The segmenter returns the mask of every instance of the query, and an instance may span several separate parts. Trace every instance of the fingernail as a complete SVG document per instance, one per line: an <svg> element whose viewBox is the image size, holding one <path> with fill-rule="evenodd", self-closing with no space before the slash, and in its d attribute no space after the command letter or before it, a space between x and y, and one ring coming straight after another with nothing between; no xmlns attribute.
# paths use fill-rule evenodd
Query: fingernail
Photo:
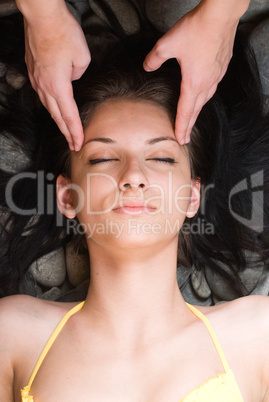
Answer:
<svg viewBox="0 0 269 402"><path fill-rule="evenodd" d="M185 139L185 143L189 143L190 141L190 136L187 136Z"/></svg>
<svg viewBox="0 0 269 402"><path fill-rule="evenodd" d="M74 151L74 147L72 143L69 143L69 147L71 151Z"/></svg>
<svg viewBox="0 0 269 402"><path fill-rule="evenodd" d="M143 67L146 72L150 72L150 68L144 61L143 66Z"/></svg>

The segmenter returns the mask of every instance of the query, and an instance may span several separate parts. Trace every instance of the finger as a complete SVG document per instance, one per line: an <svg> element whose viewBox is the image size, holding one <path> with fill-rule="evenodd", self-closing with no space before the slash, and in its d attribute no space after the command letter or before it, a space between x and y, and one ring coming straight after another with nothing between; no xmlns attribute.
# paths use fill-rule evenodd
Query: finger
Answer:
<svg viewBox="0 0 269 402"><path fill-rule="evenodd" d="M55 99L54 98L49 96L48 98L47 96L45 101L47 106L46 107L50 114L53 119L57 125L58 127L65 137L68 143L71 150L74 150L74 146L72 137L66 124L62 117L62 116L57 103Z"/></svg>
<svg viewBox="0 0 269 402"><path fill-rule="evenodd" d="M185 135L181 143L184 144L190 142L190 137L192 129L196 122L198 116L205 103L207 102L208 98L206 93L201 93L196 99L193 110L190 116L186 130ZM177 128L177 126L175 129L176 132Z"/></svg>
<svg viewBox="0 0 269 402"><path fill-rule="evenodd" d="M46 91L38 88L38 93L42 103L47 109L63 134L68 142L70 149L76 151L80 150L83 143L84 137L82 125L75 100L73 98L73 89L70 80L67 85L65 79L64 81L57 79L57 87L54 87L51 95ZM57 96L60 92L61 96Z"/></svg>
<svg viewBox="0 0 269 402"><path fill-rule="evenodd" d="M216 91L218 86L218 83L215 83L209 90L206 98L206 102L205 103L209 101L212 98ZM217 82L220 82L221 78L220 80Z"/></svg>
<svg viewBox="0 0 269 402"><path fill-rule="evenodd" d="M182 80L181 87L181 91L177 107L177 112L175 126L175 135L177 140L180 144L184 144L187 136L189 124L194 115L195 108L198 96L198 94L192 91L185 85Z"/></svg>
<svg viewBox="0 0 269 402"><path fill-rule="evenodd" d="M83 129L77 106L75 101L73 97L72 85L70 83L71 89L71 97L68 90L69 96L62 96L56 99L57 104L61 114L62 119L65 123L69 133L70 133L75 150L78 151L81 149L83 143L84 137Z"/></svg>
<svg viewBox="0 0 269 402"><path fill-rule="evenodd" d="M186 144L190 142L191 132L196 122L198 116L203 106L198 104L199 105L195 105L195 110L194 108L193 114L189 122L188 128L187 129L186 134L184 138L184 144Z"/></svg>
<svg viewBox="0 0 269 402"><path fill-rule="evenodd" d="M177 139L180 144L184 144L190 141L190 134L192 129L201 110L204 105L214 94L217 88L217 84L216 82L208 88L206 88L203 90L195 91L195 88L188 85L183 80L181 84L181 90L177 108L177 113L175 127L175 134Z"/></svg>
<svg viewBox="0 0 269 402"><path fill-rule="evenodd" d="M41 102L45 108L49 111L48 108L48 106L45 95L43 94L41 90L37 89L36 91L38 95Z"/></svg>
<svg viewBox="0 0 269 402"><path fill-rule="evenodd" d="M84 73L88 67L91 61L91 54L89 50L89 48L87 53L86 55L86 51L84 52L83 59L83 64L81 61L80 66L75 66L73 65L71 80L71 81L79 79Z"/></svg>
<svg viewBox="0 0 269 402"><path fill-rule="evenodd" d="M161 39L157 41L157 42L153 48L148 54L145 59L143 63L143 67L147 72L153 71L157 69L167 60L173 56L169 56L167 50L168 50L166 46L165 47L165 42L162 37Z"/></svg>
<svg viewBox="0 0 269 402"><path fill-rule="evenodd" d="M189 120L188 126L186 130L185 136L183 140L183 143L187 144L190 140L190 137L193 126L194 126L198 116L200 112L203 107L207 102L214 94L216 90L217 86L215 83L210 89L209 92L203 92L198 95L195 102L192 113ZM177 125L175 129L175 130L177 134Z"/></svg>
<svg viewBox="0 0 269 402"><path fill-rule="evenodd" d="M35 80L33 76L28 69L28 76L32 87L38 94L38 88L36 84Z"/></svg>

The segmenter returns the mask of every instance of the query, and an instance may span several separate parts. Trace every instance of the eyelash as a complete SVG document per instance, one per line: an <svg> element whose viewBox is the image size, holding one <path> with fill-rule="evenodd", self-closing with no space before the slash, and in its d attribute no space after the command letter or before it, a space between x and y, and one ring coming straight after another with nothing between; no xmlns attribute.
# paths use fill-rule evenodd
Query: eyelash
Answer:
<svg viewBox="0 0 269 402"><path fill-rule="evenodd" d="M97 158L89 161L90 166L91 165L94 165L102 163L104 163L112 161L118 161L118 159L111 159ZM151 160L164 163L173 164L177 162L172 158L168 158L168 157L166 158L151 158L146 160Z"/></svg>
<svg viewBox="0 0 269 402"><path fill-rule="evenodd" d="M166 157L168 158L152 158L148 160L160 161L158 162L173 164L177 162L172 158Z"/></svg>
<svg viewBox="0 0 269 402"><path fill-rule="evenodd" d="M91 165L95 165L101 163L103 163L111 161L116 161L119 159L109 159L99 158L95 158L97 159L93 159L89 161L90 166Z"/></svg>

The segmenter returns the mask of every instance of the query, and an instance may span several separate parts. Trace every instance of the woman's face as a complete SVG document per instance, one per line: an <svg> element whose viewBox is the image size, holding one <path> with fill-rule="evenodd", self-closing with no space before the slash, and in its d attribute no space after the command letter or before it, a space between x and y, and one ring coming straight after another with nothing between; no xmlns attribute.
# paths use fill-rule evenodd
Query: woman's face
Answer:
<svg viewBox="0 0 269 402"><path fill-rule="evenodd" d="M186 147L180 146L175 139L172 123L166 112L159 106L146 101L116 100L108 100L97 107L85 131L85 140L81 151L77 153L73 152L71 158L71 182L69 215L65 213L68 217L72 217L76 214L83 229L89 241L102 242L111 242L124 247L140 247L147 244L177 237L178 232L187 216L193 216L196 212L199 202L199 184L191 180L190 164Z"/></svg>

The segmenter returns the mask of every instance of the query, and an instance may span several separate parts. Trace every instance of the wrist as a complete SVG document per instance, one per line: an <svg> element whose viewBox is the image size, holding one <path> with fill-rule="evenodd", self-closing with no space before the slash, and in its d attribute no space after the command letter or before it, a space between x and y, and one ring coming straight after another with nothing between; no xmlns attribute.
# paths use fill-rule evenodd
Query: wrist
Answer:
<svg viewBox="0 0 269 402"><path fill-rule="evenodd" d="M250 0L201 0L198 6L208 17L214 19L219 22L229 23L228 22L234 23L239 21L242 16L247 10L250 4Z"/></svg>
<svg viewBox="0 0 269 402"><path fill-rule="evenodd" d="M46 18L53 17L58 14L67 9L66 2L63 0L16 0L17 7L23 15L27 22L33 21L36 19L42 19Z"/></svg>

